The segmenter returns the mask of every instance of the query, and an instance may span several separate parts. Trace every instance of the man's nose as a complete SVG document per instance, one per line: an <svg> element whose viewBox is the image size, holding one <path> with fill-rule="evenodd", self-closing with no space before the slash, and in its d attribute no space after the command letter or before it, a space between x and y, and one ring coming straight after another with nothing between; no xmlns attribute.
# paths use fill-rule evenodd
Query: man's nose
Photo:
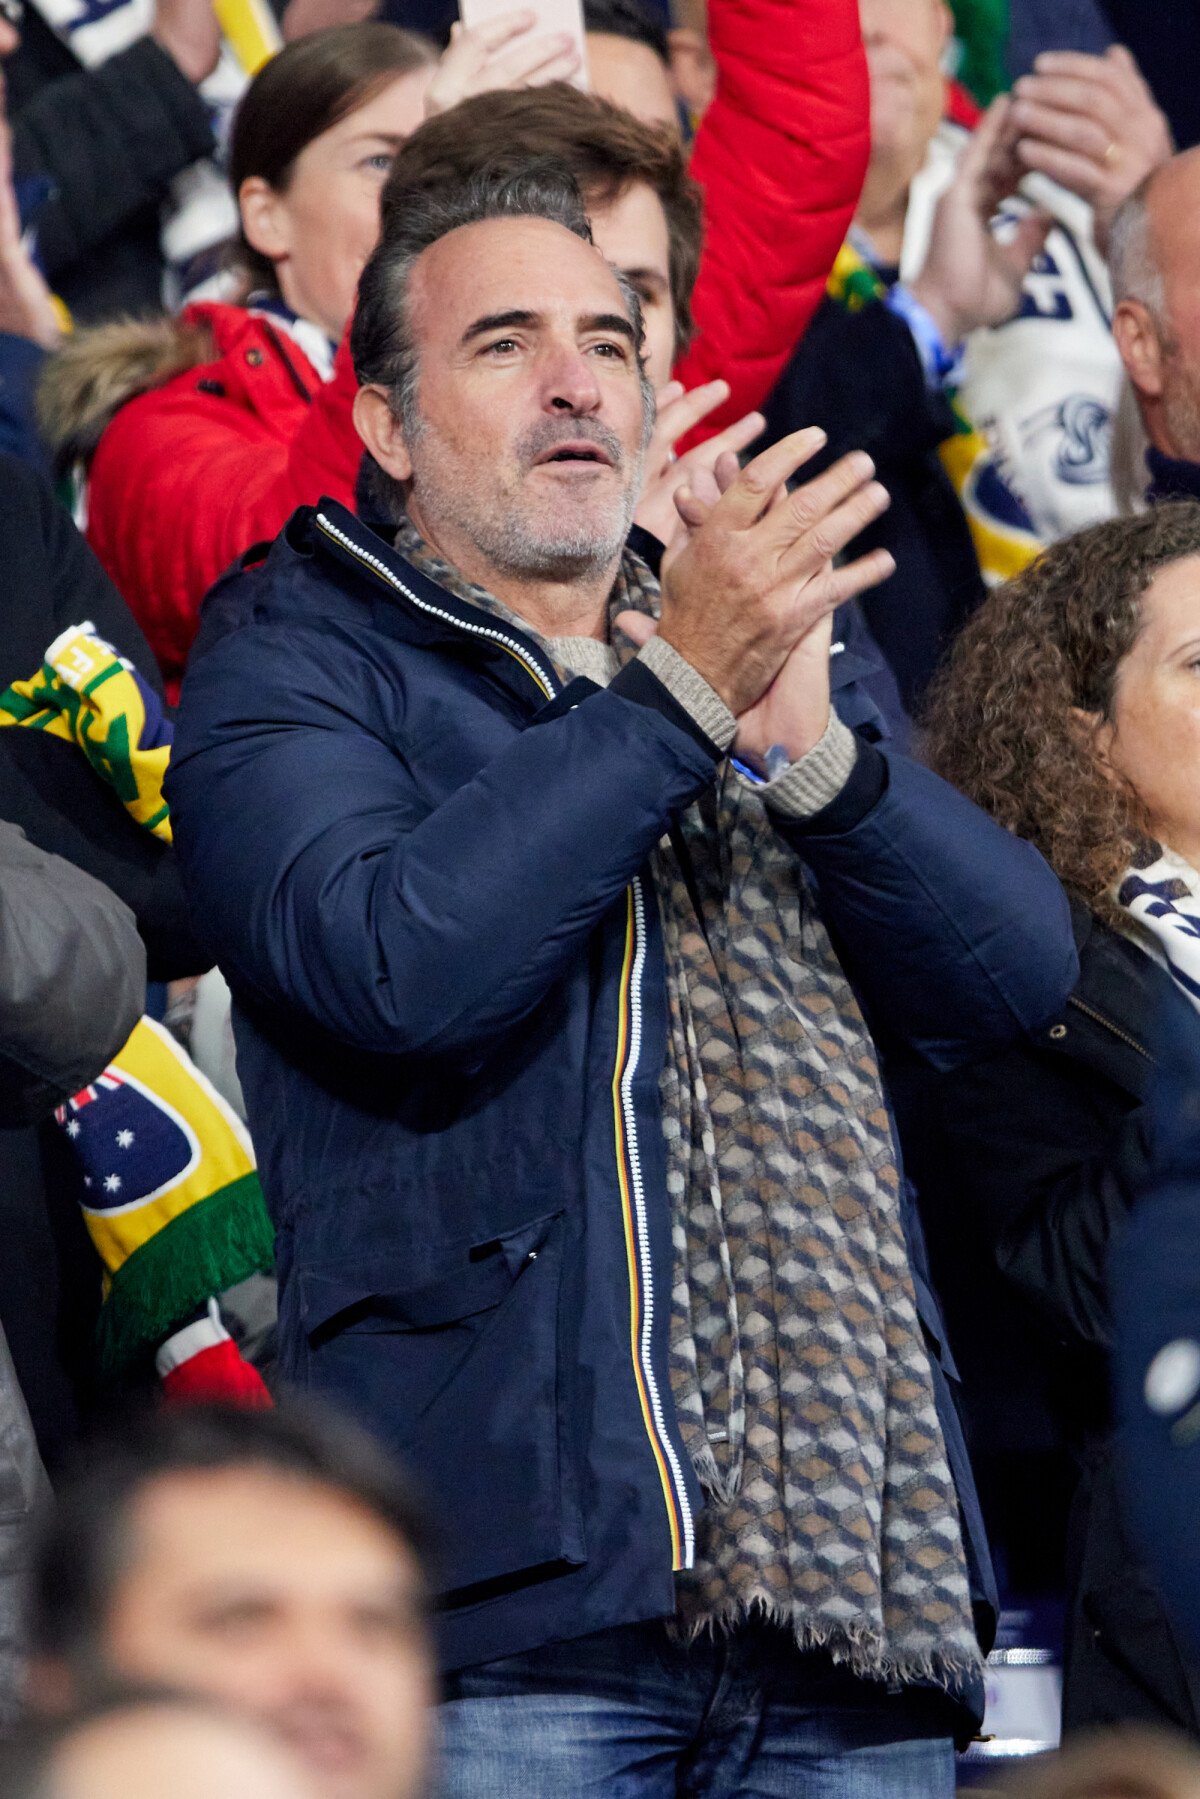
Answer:
<svg viewBox="0 0 1200 1799"><path fill-rule="evenodd" d="M602 398L593 362L582 352L573 347L549 353L543 373L543 406L546 411L585 414L597 409Z"/></svg>

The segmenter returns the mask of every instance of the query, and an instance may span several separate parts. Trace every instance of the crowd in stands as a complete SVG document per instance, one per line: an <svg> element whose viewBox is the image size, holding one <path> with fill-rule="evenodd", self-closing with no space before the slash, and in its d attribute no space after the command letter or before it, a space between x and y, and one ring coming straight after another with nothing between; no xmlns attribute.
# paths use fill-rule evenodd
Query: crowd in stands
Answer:
<svg viewBox="0 0 1200 1799"><path fill-rule="evenodd" d="M450 0L0 0L0 1076L0 1799L574 1799L946 1799L970 1785L1015 1799L1196 1799L1200 1792L1200 137L1187 11L1106 0L596 0L456 14ZM1031 1656L1063 1668L1046 1740L999 1742L996 1675L1022 1604L1053 1620Z"/></svg>

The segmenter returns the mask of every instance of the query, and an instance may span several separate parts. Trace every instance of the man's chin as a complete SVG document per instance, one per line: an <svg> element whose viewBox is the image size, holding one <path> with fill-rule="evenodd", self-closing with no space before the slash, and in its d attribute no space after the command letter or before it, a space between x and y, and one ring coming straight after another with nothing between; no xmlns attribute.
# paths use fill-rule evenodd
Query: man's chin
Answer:
<svg viewBox="0 0 1200 1799"><path fill-rule="evenodd" d="M347 1722L289 1716L268 1721L271 1727L305 1766L321 1799L377 1799L380 1789L377 1770L373 1770L371 1752L362 1732Z"/></svg>
<svg viewBox="0 0 1200 1799"><path fill-rule="evenodd" d="M615 515L611 502L601 509L572 505L566 493L554 509L541 509L523 521L512 520L514 527L509 533L510 567L533 576L561 580L578 578L605 568L619 556L629 529L624 507Z"/></svg>

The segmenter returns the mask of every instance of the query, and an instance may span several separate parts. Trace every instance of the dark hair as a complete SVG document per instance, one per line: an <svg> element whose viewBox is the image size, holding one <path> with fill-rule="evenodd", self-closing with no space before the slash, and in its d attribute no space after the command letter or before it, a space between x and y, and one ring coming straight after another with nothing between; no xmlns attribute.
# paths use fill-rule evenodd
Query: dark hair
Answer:
<svg viewBox="0 0 1200 1799"><path fill-rule="evenodd" d="M387 23L375 21L322 29L286 46L263 66L250 84L235 111L230 141L228 176L236 199L245 180L259 176L280 193L286 190L297 158L310 143L368 102L391 81L437 62L437 47L424 36ZM235 259L255 286L275 287L275 273L270 260L252 248L240 230Z"/></svg>
<svg viewBox="0 0 1200 1799"><path fill-rule="evenodd" d="M104 1666L100 1649L106 1616L127 1556L130 1514L144 1488L157 1479L177 1473L261 1469L290 1476L340 1494L372 1514L412 1551L422 1569L428 1571L433 1553L432 1536L423 1511L389 1457L366 1432L323 1404L288 1399L267 1410L220 1404L198 1404L123 1415L119 1426L86 1446L56 1491L56 1502L34 1547L29 1588L29 1646L32 1653L96 1669Z"/></svg>
<svg viewBox="0 0 1200 1799"><path fill-rule="evenodd" d="M685 153L677 136L663 128L650 126L607 102L561 82L540 88L492 93L468 98L446 114L427 120L397 153L381 205L385 236L392 209L408 205L413 192L467 179L482 169L516 175L533 163L550 163L571 177L589 205L608 205L636 181L647 184L662 203L668 226L670 283L675 316L677 351L686 347L692 331L691 298L699 264L702 236L702 191L688 173Z"/></svg>
<svg viewBox="0 0 1200 1799"><path fill-rule="evenodd" d="M989 596L960 633L947 665L931 689L926 711L926 756L931 766L1009 830L1035 844L1071 894L1111 922L1119 916L1109 889L1147 844L1149 826L1139 797L1128 784L1108 778L1074 712L1076 708L1111 720L1118 670L1141 630L1143 594L1161 568L1200 552L1200 504L1188 500L1160 504L1139 517L1105 522L1052 545L1016 578Z"/></svg>
<svg viewBox="0 0 1200 1799"><path fill-rule="evenodd" d="M585 32L619 37L643 44L652 49L666 67L670 67L670 52L666 30L656 14L637 0L582 0Z"/></svg>
<svg viewBox="0 0 1200 1799"><path fill-rule="evenodd" d="M591 233L578 188L568 173L547 162L527 164L519 173L488 165L459 180L445 180L406 190L391 197L384 211L381 240L361 275L350 343L358 383L378 383L394 393L399 413L410 416L416 373L416 358L408 310L408 284L414 264L423 252L454 230L472 224L503 218L542 218L558 224L590 244ZM640 308L633 297L634 323L640 339Z"/></svg>

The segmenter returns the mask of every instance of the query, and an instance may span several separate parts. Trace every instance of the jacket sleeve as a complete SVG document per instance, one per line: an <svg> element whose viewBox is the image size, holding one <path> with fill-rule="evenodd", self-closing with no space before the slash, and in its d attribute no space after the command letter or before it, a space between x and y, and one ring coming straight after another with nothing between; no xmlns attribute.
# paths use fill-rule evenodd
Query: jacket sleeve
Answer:
<svg viewBox="0 0 1200 1799"><path fill-rule="evenodd" d="M901 1137L920 1191L937 1191L940 1204L968 1214L965 1228L1007 1280L1064 1336L1076 1344L1108 1346L1110 1331L1106 1286L1113 1249L1156 1161L1154 1120L1150 1106L1138 1104L1113 1123L1111 1090L1105 1085L1097 1104L1098 1077L1021 1045L987 1061L941 1075L920 1077L900 1111ZM910 1156L909 1116L918 1152Z"/></svg>
<svg viewBox="0 0 1200 1799"><path fill-rule="evenodd" d="M167 790L189 893L231 984L296 1011L356 1048L392 1055L478 1057L535 1007L576 956L596 923L640 869L672 817L713 780L717 753L671 716L675 704L641 664L630 665L609 688L548 721L531 724L432 811L419 797L420 744L404 750L404 700L364 654L332 673L338 638L326 630L264 624L230 635L200 656L190 670Z"/></svg>
<svg viewBox="0 0 1200 1799"><path fill-rule="evenodd" d="M1048 866L1032 847L1008 833L940 778L908 759L864 746L845 790L824 811L803 822L777 818L777 824L818 880L823 914L875 1028L907 1043L937 1068L950 1068L986 1054L1041 1026L1060 1008L1078 980L1079 966L1066 895Z"/></svg>
<svg viewBox="0 0 1200 1799"><path fill-rule="evenodd" d="M125 1043L144 1006L146 958L131 912L112 892L74 866L31 846L17 827L0 822L0 1125L32 1123L99 1073Z"/></svg>
<svg viewBox="0 0 1200 1799"><path fill-rule="evenodd" d="M697 132L691 166L705 196L705 245L693 299L697 336L675 371L688 388L719 376L731 382L730 401L706 420L696 437L708 436L764 402L814 313L858 202L869 153L869 89L856 0L709 0L708 30L718 69L717 93Z"/></svg>
<svg viewBox="0 0 1200 1799"><path fill-rule="evenodd" d="M196 633L201 602L208 588L246 549L274 538L297 507L328 496L351 506L362 448L351 418L356 386L347 346L341 346L332 381L320 385L290 441L283 441L249 410L185 384L141 396L122 407L104 433L90 470L88 537L143 626L163 670L173 677L182 671Z"/></svg>
<svg viewBox="0 0 1200 1799"><path fill-rule="evenodd" d="M1194 1358L1200 1331L1200 1270L1195 1249L1200 1230L1200 1187L1194 1167L1153 1191L1130 1222L1114 1272L1115 1347L1111 1362L1118 1420L1117 1438L1122 1498L1135 1543L1152 1571L1191 1668L1200 1656L1200 1534L1195 1527L1200 1495L1200 1435L1197 1430Z"/></svg>
<svg viewBox="0 0 1200 1799"><path fill-rule="evenodd" d="M20 111L13 122L14 166L17 176L45 175L55 189L37 218L38 259L51 282L97 248L139 211L162 201L173 178L192 162L212 153L214 141L208 110L198 92L160 46L147 36L98 67L50 80Z"/></svg>

